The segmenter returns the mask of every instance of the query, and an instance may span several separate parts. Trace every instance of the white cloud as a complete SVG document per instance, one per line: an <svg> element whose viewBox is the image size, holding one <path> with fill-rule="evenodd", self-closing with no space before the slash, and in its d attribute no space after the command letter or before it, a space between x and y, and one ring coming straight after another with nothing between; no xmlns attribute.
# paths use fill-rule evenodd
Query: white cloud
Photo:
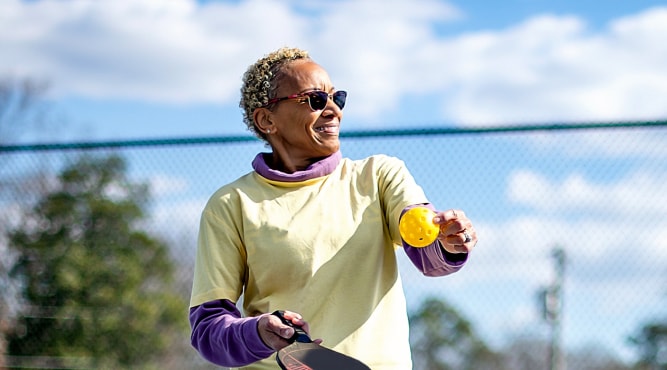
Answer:
<svg viewBox="0 0 667 370"><path fill-rule="evenodd" d="M545 175L531 171L518 169L509 177L508 196L511 201L528 206L536 210L567 215L568 212L584 212L589 215L604 215L606 219L623 219L634 216L647 217L653 215L657 217L667 214L667 194L664 190L667 179L667 174L639 172L632 173L614 183L595 183L587 179L582 174L574 173L559 181L551 180Z"/></svg>
<svg viewBox="0 0 667 370"><path fill-rule="evenodd" d="M189 189L189 183L187 179L179 177L176 177L164 174L157 174L150 177L148 181L152 197L161 197L169 195L182 193Z"/></svg>
<svg viewBox="0 0 667 370"><path fill-rule="evenodd" d="M262 16L269 13L286 22L293 23L285 4L275 2L251 1L233 5L219 4L199 5L189 0L176 0L163 2L126 0L105 2L83 0L73 1L55 1L49 0L30 2L8 0L0 3L0 14L7 14L0 22L0 34L6 35L1 42L4 50L9 50L0 63L0 71L51 79L57 92L103 98L123 98L154 101L175 102L217 101L232 100L243 70L256 52L247 50L250 43L261 49L268 48L276 32L266 32L267 28L283 28L283 36L291 29L269 21L275 18ZM265 33L264 41L260 38L259 31Z"/></svg>
<svg viewBox="0 0 667 370"><path fill-rule="evenodd" d="M443 1L423 1L418 8L405 1L350 1L310 4L250 0L234 3L197 4L194 0L101 2L89 0L66 1L44 0L31 2L5 0L0 3L0 46L3 50L0 72L48 78L57 93L103 98L120 98L167 102L219 102L234 105L242 74L247 66L268 51L287 44L304 47L329 70L336 84L354 92L357 103L349 107L357 116L381 120L377 114L402 108L399 99L406 94L440 96L442 119L462 123L486 123L534 121L652 119L666 116L667 76L667 45L659 37L667 32L667 8L655 8L616 20L600 31L590 31L584 19L568 16L538 15L510 28L443 37L435 31L437 25L463 18L459 10Z"/></svg>
<svg viewBox="0 0 667 370"><path fill-rule="evenodd" d="M448 116L459 122L491 123L501 121L523 122L527 121L656 119L667 115L667 107L663 103L667 94L667 65L661 62L667 54L667 45L656 41L656 36L667 32L667 8L655 8L611 23L608 28L599 33L588 32L584 20L571 17L542 16L530 19L512 28L498 32L462 35L447 45L458 57L451 66L451 90L443 102L443 108Z"/></svg>
<svg viewBox="0 0 667 370"><path fill-rule="evenodd" d="M596 183L579 174L571 174L561 181L552 180L541 174L523 170L514 173L508 185L507 194L511 201L530 207L526 216L495 225L486 225L484 230L485 240L496 251L490 252L480 249L479 253L489 265L484 267L485 275L501 274L500 270L490 262L502 259L520 259L522 263L507 269L504 274L515 274L537 282L544 274L534 268L534 262L544 258L547 248L559 245L566 249L569 259L568 275L574 288L582 292L595 292L618 305L609 310L626 311L632 308L632 299L617 299L616 295L627 297L641 293L655 298L661 295L660 288L664 286L667 261L667 223L664 216L667 212L667 198L664 193L664 186L667 182L667 173L633 173L610 184ZM640 228L636 228L636 220L644 220Z"/></svg>

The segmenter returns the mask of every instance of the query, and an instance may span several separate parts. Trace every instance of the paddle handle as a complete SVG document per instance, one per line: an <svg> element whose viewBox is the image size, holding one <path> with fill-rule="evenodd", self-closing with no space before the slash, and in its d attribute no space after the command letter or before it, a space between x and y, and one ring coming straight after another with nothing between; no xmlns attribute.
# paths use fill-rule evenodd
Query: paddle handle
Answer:
<svg viewBox="0 0 667 370"><path fill-rule="evenodd" d="M283 310L278 310L271 313L281 319L284 324L294 328L294 335L286 340L290 343L297 342L308 343L313 342L309 336L301 327L294 324L289 320L285 318Z"/></svg>

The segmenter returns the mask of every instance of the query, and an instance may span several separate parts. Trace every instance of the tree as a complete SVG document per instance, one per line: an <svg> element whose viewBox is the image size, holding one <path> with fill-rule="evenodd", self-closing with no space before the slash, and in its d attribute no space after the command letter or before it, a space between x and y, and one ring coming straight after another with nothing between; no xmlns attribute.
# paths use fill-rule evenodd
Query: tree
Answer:
<svg viewBox="0 0 667 370"><path fill-rule="evenodd" d="M453 308L442 301L435 298L427 298L416 312L410 315L411 339L411 344L415 369L435 370L444 370L455 369L459 370L472 369L482 370L486 369L503 370L502 358L489 349L478 337L474 331L472 325Z"/></svg>
<svg viewBox="0 0 667 370"><path fill-rule="evenodd" d="M32 130L42 132L49 108L43 101L43 96L47 88L47 84L29 78L19 79L8 76L0 77L0 146L20 138L23 134ZM7 352L5 338L9 330L15 325L16 309L18 301L15 284L9 279L8 272L14 261L14 255L8 250L6 236L13 219L13 210L26 204L25 188L17 189L10 178L7 165L11 156L0 156L0 221L0 293L0 347L0 354ZM0 368L5 368L4 358L0 355ZM10 201L12 194L20 194L20 196Z"/></svg>
<svg viewBox="0 0 667 370"><path fill-rule="evenodd" d="M657 321L646 324L640 328L637 334L628 339L638 350L640 359L638 363L638 369L659 370L667 369L667 322L662 322Z"/></svg>
<svg viewBox="0 0 667 370"><path fill-rule="evenodd" d="M619 359L614 356L614 352L597 344L588 344L574 351L571 351L567 356L567 368L571 369L586 370L631 370L630 366L625 364Z"/></svg>
<svg viewBox="0 0 667 370"><path fill-rule="evenodd" d="M182 312L185 301L168 290L174 267L165 244L138 229L148 200L147 186L128 181L125 161L117 156L104 157L82 156L60 173L54 189L45 195L27 215L20 228L11 231L8 236L10 247L19 255L9 274L21 282L21 294L28 304L22 312L21 326L8 336L9 356L38 356L49 361L44 366L68 366L67 361L77 359L87 367L124 368L145 365L159 356L168 344L164 331L183 331Z"/></svg>
<svg viewBox="0 0 667 370"><path fill-rule="evenodd" d="M504 353L505 363L508 369L517 370L549 369L549 359L548 354L550 345L549 341L536 335L527 333L512 337L501 351Z"/></svg>

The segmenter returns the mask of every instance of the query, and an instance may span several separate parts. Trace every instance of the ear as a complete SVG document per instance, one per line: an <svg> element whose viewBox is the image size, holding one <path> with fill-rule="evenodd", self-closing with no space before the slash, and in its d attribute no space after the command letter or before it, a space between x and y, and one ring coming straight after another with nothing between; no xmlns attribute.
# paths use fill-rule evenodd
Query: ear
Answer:
<svg viewBox="0 0 667 370"><path fill-rule="evenodd" d="M272 120L271 113L272 113L269 109L265 108L256 108L253 113L253 118L256 128L265 135L270 133L275 132L275 126Z"/></svg>

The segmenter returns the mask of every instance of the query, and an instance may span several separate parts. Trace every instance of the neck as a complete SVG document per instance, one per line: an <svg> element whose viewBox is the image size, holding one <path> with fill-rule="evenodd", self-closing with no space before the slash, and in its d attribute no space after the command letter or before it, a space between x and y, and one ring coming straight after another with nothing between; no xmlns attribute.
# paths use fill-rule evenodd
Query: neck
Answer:
<svg viewBox="0 0 667 370"><path fill-rule="evenodd" d="M267 165L272 169L280 171L289 174L305 170L315 163L327 157L307 158L299 160L292 159L294 158L279 155L279 153L274 152L270 154L270 156Z"/></svg>
<svg viewBox="0 0 667 370"><path fill-rule="evenodd" d="M253 169L262 176L268 179L278 181L292 182L303 181L328 175L334 171L337 167L342 158L342 154L338 151L330 156L325 158L318 162L313 163L311 166L302 171L296 171L292 173L286 173L280 170L276 170L271 168L268 164L271 160L272 153L258 153L252 163Z"/></svg>
<svg viewBox="0 0 667 370"><path fill-rule="evenodd" d="M304 170L311 166L313 163L317 162L326 156L312 158L298 155L298 153L290 152L283 146L274 145L272 148L272 152L267 160L267 165L272 169L280 171L289 174Z"/></svg>

